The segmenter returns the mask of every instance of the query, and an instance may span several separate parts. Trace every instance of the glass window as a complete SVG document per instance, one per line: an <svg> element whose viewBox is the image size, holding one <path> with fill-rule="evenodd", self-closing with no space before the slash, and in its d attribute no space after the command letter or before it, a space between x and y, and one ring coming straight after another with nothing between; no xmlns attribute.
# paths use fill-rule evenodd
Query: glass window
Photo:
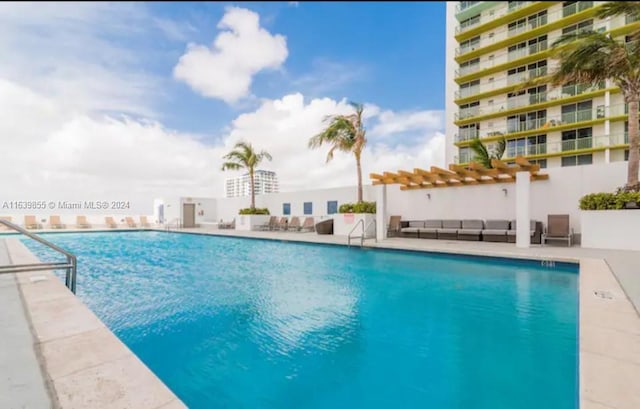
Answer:
<svg viewBox="0 0 640 409"><path fill-rule="evenodd" d="M327 204L327 214L336 214L338 209L338 202L336 201L328 201Z"/></svg>
<svg viewBox="0 0 640 409"><path fill-rule="evenodd" d="M305 215L311 215L312 213L312 202L304 202L303 207L304 216Z"/></svg>
<svg viewBox="0 0 640 409"><path fill-rule="evenodd" d="M283 215L290 215L291 213L291 207L290 203L283 203Z"/></svg>
<svg viewBox="0 0 640 409"><path fill-rule="evenodd" d="M565 167L569 166L584 165L588 165L592 164L592 154L588 154L584 155L561 157L561 166Z"/></svg>

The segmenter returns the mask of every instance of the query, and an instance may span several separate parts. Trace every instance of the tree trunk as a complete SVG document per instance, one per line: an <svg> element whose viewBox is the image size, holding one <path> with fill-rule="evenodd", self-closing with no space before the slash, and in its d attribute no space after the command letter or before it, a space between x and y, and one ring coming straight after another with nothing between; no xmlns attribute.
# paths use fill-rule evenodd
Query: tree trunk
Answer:
<svg viewBox="0 0 640 409"><path fill-rule="evenodd" d="M250 186L251 200L251 204L250 206L251 210L255 210L255 199L254 180L254 172L253 168L250 168Z"/></svg>
<svg viewBox="0 0 640 409"><path fill-rule="evenodd" d="M357 176L358 180L357 195L357 202L359 203L363 202L363 193L362 178L362 174L361 163L360 153L355 154L357 166Z"/></svg>
<svg viewBox="0 0 640 409"><path fill-rule="evenodd" d="M638 128L639 128L639 117L638 113L639 105L639 100L636 98L628 103L629 110L628 119L629 119L628 126L629 146L628 169L627 189L638 190L640 186L638 186L638 177L640 161Z"/></svg>

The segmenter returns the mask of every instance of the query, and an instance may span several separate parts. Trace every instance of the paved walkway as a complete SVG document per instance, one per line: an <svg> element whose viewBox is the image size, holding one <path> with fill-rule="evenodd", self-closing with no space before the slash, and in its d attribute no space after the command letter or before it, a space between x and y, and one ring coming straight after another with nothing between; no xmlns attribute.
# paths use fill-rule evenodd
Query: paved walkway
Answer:
<svg viewBox="0 0 640 409"><path fill-rule="evenodd" d="M2 303L0 311L0 409L43 409L52 407L43 378L34 348L34 341L24 309L20 293L18 289L14 274L0 274L0 299ZM0 240L0 265L6 265L10 262L6 249L4 240Z"/></svg>

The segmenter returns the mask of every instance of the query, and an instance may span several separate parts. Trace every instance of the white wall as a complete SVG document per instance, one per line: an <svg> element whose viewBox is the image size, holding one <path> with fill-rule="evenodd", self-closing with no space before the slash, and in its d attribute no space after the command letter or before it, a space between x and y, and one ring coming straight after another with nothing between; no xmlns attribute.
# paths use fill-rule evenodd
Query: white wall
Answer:
<svg viewBox="0 0 640 409"><path fill-rule="evenodd" d="M640 229L640 210L601 210L599 211L581 211L582 233L582 247L589 248L619 249L640 251L640 241L637 236Z"/></svg>

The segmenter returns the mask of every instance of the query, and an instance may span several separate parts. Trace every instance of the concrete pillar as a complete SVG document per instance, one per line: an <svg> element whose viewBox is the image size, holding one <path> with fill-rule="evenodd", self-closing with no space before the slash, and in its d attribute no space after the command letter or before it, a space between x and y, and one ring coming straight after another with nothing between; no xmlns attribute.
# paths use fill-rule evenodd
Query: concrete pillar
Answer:
<svg viewBox="0 0 640 409"><path fill-rule="evenodd" d="M388 221L387 212L387 186L383 184L376 187L376 240L379 241L386 239L387 235L387 225Z"/></svg>
<svg viewBox="0 0 640 409"><path fill-rule="evenodd" d="M516 220L517 224L516 235L516 247L523 248L528 248L530 245L530 202L530 172L516 172Z"/></svg>

